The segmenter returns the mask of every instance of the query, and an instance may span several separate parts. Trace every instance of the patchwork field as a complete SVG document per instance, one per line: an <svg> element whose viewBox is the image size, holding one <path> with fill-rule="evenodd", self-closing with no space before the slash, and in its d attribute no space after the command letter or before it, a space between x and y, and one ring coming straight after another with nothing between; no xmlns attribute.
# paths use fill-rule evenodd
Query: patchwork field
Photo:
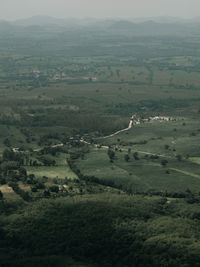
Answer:
<svg viewBox="0 0 200 267"><path fill-rule="evenodd" d="M200 151L198 145L200 140L199 121L193 120L193 121L177 117L176 121L144 123L141 125L134 125L132 129L110 138L94 140L103 146L103 148L91 148L90 152L86 154L85 159L77 161L77 165L83 174L90 175L94 175L100 179L112 181L117 186L127 187L134 192L139 192L151 190L166 191L184 191L188 189L200 192L200 173L198 156ZM111 163L106 146L109 146L114 152L114 157ZM193 134L190 132L193 128ZM137 158L133 157L137 154Z"/></svg>

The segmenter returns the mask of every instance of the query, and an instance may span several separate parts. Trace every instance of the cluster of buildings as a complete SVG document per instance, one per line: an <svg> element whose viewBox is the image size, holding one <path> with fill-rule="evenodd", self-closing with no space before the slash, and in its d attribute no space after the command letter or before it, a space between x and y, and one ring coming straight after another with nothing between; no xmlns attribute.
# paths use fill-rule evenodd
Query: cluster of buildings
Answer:
<svg viewBox="0 0 200 267"><path fill-rule="evenodd" d="M139 118L135 115L133 115L131 119L132 119L133 123L133 124L137 125L143 123L151 122L156 121L161 121L159 122L166 121L173 121L174 119L170 117L166 116L157 116L145 118Z"/></svg>

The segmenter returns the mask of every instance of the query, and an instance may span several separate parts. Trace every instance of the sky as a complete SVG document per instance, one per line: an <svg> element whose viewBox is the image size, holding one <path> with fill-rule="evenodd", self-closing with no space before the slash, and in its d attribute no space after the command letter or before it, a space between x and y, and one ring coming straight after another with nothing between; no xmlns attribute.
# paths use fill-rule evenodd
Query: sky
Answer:
<svg viewBox="0 0 200 267"><path fill-rule="evenodd" d="M196 17L200 16L200 0L0 0L0 19L12 20L29 17L37 15L46 15L61 18L83 18L87 17L98 18L130 18L160 16L168 16L188 18Z"/></svg>

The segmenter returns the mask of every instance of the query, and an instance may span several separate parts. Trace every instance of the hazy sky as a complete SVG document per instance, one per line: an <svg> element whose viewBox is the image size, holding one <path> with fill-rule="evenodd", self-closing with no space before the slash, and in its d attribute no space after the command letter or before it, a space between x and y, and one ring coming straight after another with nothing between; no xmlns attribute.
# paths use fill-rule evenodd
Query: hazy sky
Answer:
<svg viewBox="0 0 200 267"><path fill-rule="evenodd" d="M127 17L131 18L138 17L161 16L166 16L191 17L200 16L200 0L0 0L0 19L8 19L10 20L18 18L23 18L36 15L47 15L65 18L70 17L96 17L100 18L105 17Z"/></svg>

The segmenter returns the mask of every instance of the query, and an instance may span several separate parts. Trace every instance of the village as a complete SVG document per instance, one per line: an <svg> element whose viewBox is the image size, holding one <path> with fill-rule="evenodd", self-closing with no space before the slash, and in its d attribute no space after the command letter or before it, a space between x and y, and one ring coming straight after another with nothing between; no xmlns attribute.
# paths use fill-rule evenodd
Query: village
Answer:
<svg viewBox="0 0 200 267"><path fill-rule="evenodd" d="M171 117L165 116L157 116L145 118L140 118L136 115L133 115L131 119L132 123L132 124L137 125L143 123L147 123L156 122L154 121L163 122L173 121L177 120Z"/></svg>

